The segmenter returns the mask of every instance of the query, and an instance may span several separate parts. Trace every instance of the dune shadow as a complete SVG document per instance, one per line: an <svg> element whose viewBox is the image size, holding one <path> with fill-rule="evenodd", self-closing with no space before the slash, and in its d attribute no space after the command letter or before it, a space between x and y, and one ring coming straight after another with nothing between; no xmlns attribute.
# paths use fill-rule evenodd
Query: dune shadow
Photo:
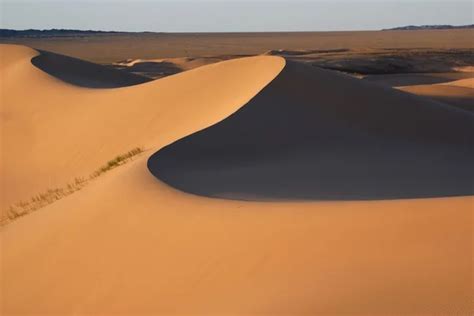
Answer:
<svg viewBox="0 0 474 316"><path fill-rule="evenodd" d="M155 153L148 161L148 168L158 179L182 191L203 196L247 200L365 200L473 195L474 161L472 141L474 117L471 113L388 88L378 86L329 71L289 61L281 74L247 104L231 116L216 124L177 141Z"/></svg>
<svg viewBox="0 0 474 316"><path fill-rule="evenodd" d="M38 50L41 54L31 59L32 64L43 71L67 83L82 87L93 88L115 88L140 84L153 80L152 79L135 74L122 71L71 57L45 51Z"/></svg>

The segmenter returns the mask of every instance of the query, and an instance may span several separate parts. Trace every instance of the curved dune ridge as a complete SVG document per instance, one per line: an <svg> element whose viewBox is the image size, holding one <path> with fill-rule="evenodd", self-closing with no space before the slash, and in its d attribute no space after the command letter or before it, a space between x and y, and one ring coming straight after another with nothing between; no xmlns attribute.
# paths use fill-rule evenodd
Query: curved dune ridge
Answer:
<svg viewBox="0 0 474 316"><path fill-rule="evenodd" d="M153 150L202 128L206 127L226 117L248 101L282 69L285 60L277 57L254 57L217 64L136 86L113 89L88 89L71 85L50 76L32 65L31 60L36 60L36 65L43 69L51 69L49 63L54 54L42 60L38 52L25 47L2 44L2 75L3 79L2 118L3 145L6 150L0 171L4 186L3 209L20 200L26 199L48 188L63 185L78 176L87 175L113 157L138 146ZM69 67L63 67L64 76L74 76L78 62L73 59L60 59L63 64L72 60Z"/></svg>
<svg viewBox="0 0 474 316"><path fill-rule="evenodd" d="M190 70L199 67L224 60L225 59L230 59L234 56L221 56L219 57L204 57L194 58L188 57L176 58L154 59L131 59L115 63L114 64L115 67L125 70L128 72L133 73L143 74L151 78L159 78L164 76L171 75L184 71Z"/></svg>
<svg viewBox="0 0 474 316"><path fill-rule="evenodd" d="M152 173L166 183L184 191L205 196L244 199L306 199L331 200L412 198L469 195L474 194L473 181L474 177L473 156L474 115L445 105L377 86L339 74L289 61L278 77L242 108L227 119L165 147L150 158L148 166Z"/></svg>
<svg viewBox="0 0 474 316"><path fill-rule="evenodd" d="M232 121L248 112L265 110L266 105L260 102L283 81L292 78L287 87L273 98L275 118L287 113L289 118L280 124L294 124L294 118L323 109L326 118L354 136L344 138L312 116L305 118L295 132L270 138L263 128L261 117L247 123L249 131L262 131L254 136L257 144L266 138L274 141L256 151L268 149L270 154L278 154L278 146L297 139L298 148L305 143L294 137L307 130L309 120L319 130L333 133L318 139L320 146L333 140L366 140L374 136L358 125L369 123L370 131L381 131L384 139L411 140L418 146L425 143L458 149L471 142L466 138L455 139L464 129L465 112L438 109L439 105L403 95L403 100L423 103L416 113L436 117L443 110L447 122L457 122L451 130L434 132L431 120L415 138L410 124L401 132L397 120L386 126L366 118L366 110L351 111L340 117L339 111L348 101L340 98L340 87L318 93L326 98L333 96L339 101L301 111L313 97L289 93L331 88L323 82L335 80L330 72L306 73L307 69L285 63L284 59L270 56L239 59L215 64L143 84L113 89L92 89L75 86L53 77L32 65L31 59L40 54L35 50L19 46L0 45L2 150L0 165L2 208L45 188L64 184L73 177L88 174L106 161L138 145L147 150L125 165L97 178L81 190L0 228L2 269L0 274L2 315L168 315L172 314L231 315L331 315L446 314L469 315L472 311L472 197L439 198L406 200L332 202L258 202L212 199L183 193L157 180L147 169L149 156L158 151L151 160L161 164L161 154L180 143ZM225 171L232 159L224 146L207 138L205 144L217 155L222 155ZM248 153L240 137L228 140L236 142L235 158ZM344 89L354 97L353 90L365 89L339 77ZM296 86L320 74L323 80L316 85L309 81L310 88ZM387 100L389 115L400 115ZM64 63L63 76L74 74ZM203 156L202 146L192 157ZM373 93L385 95L388 90L377 90ZM296 100L278 100L282 95ZM269 132L275 132L275 127L269 124Z"/></svg>

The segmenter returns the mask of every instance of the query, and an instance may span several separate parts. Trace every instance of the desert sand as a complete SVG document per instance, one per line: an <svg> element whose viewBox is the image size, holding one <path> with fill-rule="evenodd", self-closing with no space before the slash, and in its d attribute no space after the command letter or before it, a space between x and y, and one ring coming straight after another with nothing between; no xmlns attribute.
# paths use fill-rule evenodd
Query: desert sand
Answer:
<svg viewBox="0 0 474 316"><path fill-rule="evenodd" d="M474 78L469 78L445 82L432 85L420 85L404 86L398 87L400 90L422 96L428 97L434 100L453 105L462 109L470 111L474 111Z"/></svg>
<svg viewBox="0 0 474 316"><path fill-rule="evenodd" d="M472 144L473 114L467 110L340 74L295 63L278 56L256 56L214 63L156 80L139 83L144 77L123 72L106 73L98 79L95 68L88 72L77 59L59 60L26 46L0 45L2 151L0 167L3 217L7 216L10 206L45 190L67 184L77 177L86 177L110 159L138 146L145 150L131 161L89 181L81 190L7 223L1 229L1 310L3 314L56 315L344 315L470 315L473 311L473 239ZM320 180L337 179L334 184L321 185ZM303 170L303 182L291 176ZM361 175L368 175L369 182L360 183ZM317 196L298 195L302 192L316 192ZM375 168L362 171L363 162ZM237 179L233 170L242 163ZM329 164L342 155L344 160Z"/></svg>

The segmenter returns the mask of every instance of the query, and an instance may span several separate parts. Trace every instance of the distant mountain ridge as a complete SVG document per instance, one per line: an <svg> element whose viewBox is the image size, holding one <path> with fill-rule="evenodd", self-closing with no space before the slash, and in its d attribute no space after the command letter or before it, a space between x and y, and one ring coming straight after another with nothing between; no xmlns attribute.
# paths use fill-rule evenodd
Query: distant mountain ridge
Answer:
<svg viewBox="0 0 474 316"><path fill-rule="evenodd" d="M0 38L38 38L61 37L77 37L95 35L109 35L132 34L144 34L148 33L157 34L164 32L153 32L147 31L139 32L117 31L86 30L70 29L43 29L45 30L33 29L20 30L10 29L0 29ZM469 25L454 26L452 25L422 25L418 26L414 25L403 26L394 28L382 29L382 31L397 30L432 30L455 29L467 29L474 28L474 23Z"/></svg>
<svg viewBox="0 0 474 316"><path fill-rule="evenodd" d="M471 25L461 25L457 26L451 25L422 25L416 26L418 25L412 25L397 27L392 28L384 29L381 31L394 30L434 30L455 29L467 29L474 28L474 24L469 24Z"/></svg>
<svg viewBox="0 0 474 316"><path fill-rule="evenodd" d="M0 37L69 37L89 35L97 35L104 34L104 35L128 33L129 32L108 31L86 30L64 29L52 29L44 30L32 29L22 30L4 29L0 29Z"/></svg>

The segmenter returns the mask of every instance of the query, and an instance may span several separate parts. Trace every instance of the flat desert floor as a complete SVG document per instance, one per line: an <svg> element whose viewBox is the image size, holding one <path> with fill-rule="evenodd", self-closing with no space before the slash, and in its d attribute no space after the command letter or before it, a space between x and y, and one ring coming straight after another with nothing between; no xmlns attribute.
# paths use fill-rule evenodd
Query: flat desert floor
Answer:
<svg viewBox="0 0 474 316"><path fill-rule="evenodd" d="M474 136L472 30L432 31L221 34L152 34L101 36L78 38L30 38L0 39L1 100L0 117L1 239L0 310L2 315L473 315Z"/></svg>

